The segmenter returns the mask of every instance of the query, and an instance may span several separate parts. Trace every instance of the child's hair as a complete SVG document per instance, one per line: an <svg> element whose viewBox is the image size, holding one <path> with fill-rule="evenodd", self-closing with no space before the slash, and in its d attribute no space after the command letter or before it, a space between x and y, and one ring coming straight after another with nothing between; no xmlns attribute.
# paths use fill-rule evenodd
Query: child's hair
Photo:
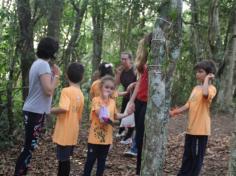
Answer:
<svg viewBox="0 0 236 176"><path fill-rule="evenodd" d="M113 75L112 64L110 63L104 62L100 64L98 70L99 70L100 78L106 75L110 75L113 76L114 74Z"/></svg>
<svg viewBox="0 0 236 176"><path fill-rule="evenodd" d="M67 71L67 75L69 80L74 83L78 83L82 80L84 72L84 66L81 64L77 62L73 62L75 63L71 63L68 67Z"/></svg>
<svg viewBox="0 0 236 176"><path fill-rule="evenodd" d="M216 69L215 62L212 60L203 60L199 62L194 66L194 70L197 70L201 69L205 70L207 74L211 73L215 74L216 73Z"/></svg>
<svg viewBox="0 0 236 176"><path fill-rule="evenodd" d="M55 58L54 54L58 51L59 47L59 44L58 43L54 38L50 37L44 37L46 38L42 38L39 43L37 49L36 55L40 58L45 59L50 59L48 58L54 59L55 59Z"/></svg>
<svg viewBox="0 0 236 176"><path fill-rule="evenodd" d="M106 81L110 81L114 83L115 86L115 81L114 77L113 77L109 75L105 75L105 76L101 78L101 88L105 83Z"/></svg>
<svg viewBox="0 0 236 176"><path fill-rule="evenodd" d="M136 67L139 73L142 73L144 69L144 65L146 64L148 57L149 52L151 47L152 33L150 33L146 35L145 34L144 38L139 41L138 47L136 53L136 57L135 61L136 63Z"/></svg>
<svg viewBox="0 0 236 176"><path fill-rule="evenodd" d="M124 54L129 56L128 57L131 61L133 57L132 58L132 53L128 51L124 51L120 53L122 54L120 55Z"/></svg>

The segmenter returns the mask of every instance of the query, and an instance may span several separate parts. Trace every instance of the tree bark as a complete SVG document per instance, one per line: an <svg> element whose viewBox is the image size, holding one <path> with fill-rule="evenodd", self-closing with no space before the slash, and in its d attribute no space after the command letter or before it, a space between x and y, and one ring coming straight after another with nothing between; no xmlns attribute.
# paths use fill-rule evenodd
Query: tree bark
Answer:
<svg viewBox="0 0 236 176"><path fill-rule="evenodd" d="M21 63L22 79L22 85L23 91L22 89L23 100L25 100L28 94L28 75L30 67L32 63L35 58L34 54L33 41L33 22L31 19L31 12L30 1L28 0L17 0L17 10L20 30L20 39L18 43L18 45L20 56Z"/></svg>
<svg viewBox="0 0 236 176"><path fill-rule="evenodd" d="M181 39L182 23L181 19L182 7L182 0L170 0L166 1L163 1L160 8L160 18L157 19L155 27L153 34L152 43L151 58L149 68L149 98L146 115L145 122L144 146L142 157L142 165L141 176L158 176L163 174L163 168L165 157L165 151L167 140L167 133L166 126L168 121L169 115L170 98L171 84L172 77L176 63L176 62L180 55L181 47Z"/></svg>
<svg viewBox="0 0 236 176"><path fill-rule="evenodd" d="M209 27L208 28L208 40L210 51L210 58L213 58L214 61L218 62L218 63L222 61L222 46L220 32L219 15L219 1L217 0L212 0L210 4L208 18Z"/></svg>
<svg viewBox="0 0 236 176"><path fill-rule="evenodd" d="M93 49L92 68L92 74L97 69L101 61L102 52L103 40L104 27L105 9L106 8L105 5L106 1L104 0L92 0L92 14L93 32Z"/></svg>
<svg viewBox="0 0 236 176"><path fill-rule="evenodd" d="M47 35L53 37L59 41L60 35L60 23L63 12L63 8L64 0L52 0L48 3L50 3L48 20L48 24Z"/></svg>
<svg viewBox="0 0 236 176"><path fill-rule="evenodd" d="M196 0L192 0L190 1L191 5L190 7L191 11L191 35L190 42L192 53L194 58L194 62L196 62L200 61L201 60L199 59L204 57L202 41L202 38L200 34L199 23L199 8L198 4Z"/></svg>
<svg viewBox="0 0 236 176"><path fill-rule="evenodd" d="M224 58L224 65L223 72L220 78L220 87L217 99L217 103L219 104L219 109L224 111L228 111L232 108L233 102L233 97L235 89L235 78L236 56L236 0L234 0L234 4L232 8L232 11L230 21L230 31L228 37L229 38Z"/></svg>
<svg viewBox="0 0 236 176"><path fill-rule="evenodd" d="M231 176L235 176L236 174L236 128L235 128L232 134L231 142L230 147L230 156L228 170L228 174L226 175ZM234 118L233 116L234 120L235 126L236 124L236 111L234 111Z"/></svg>
<svg viewBox="0 0 236 176"><path fill-rule="evenodd" d="M77 5L74 1L71 1L71 2L73 6L75 11L76 11L76 15L74 29L66 49L65 52L65 54L63 56L64 67L64 71L65 71L67 67L69 62L76 60L77 59L72 57L76 47L77 46L80 34L81 25L84 17L84 15L87 9L88 1L90 0L83 0L80 6L79 2Z"/></svg>

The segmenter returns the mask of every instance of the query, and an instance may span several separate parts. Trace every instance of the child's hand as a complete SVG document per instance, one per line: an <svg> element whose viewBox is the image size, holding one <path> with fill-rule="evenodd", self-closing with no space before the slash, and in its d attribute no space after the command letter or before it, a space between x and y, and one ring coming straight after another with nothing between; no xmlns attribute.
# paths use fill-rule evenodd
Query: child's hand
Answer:
<svg viewBox="0 0 236 176"><path fill-rule="evenodd" d="M171 109L169 112L170 117L174 117L180 114L179 110L176 106L175 108Z"/></svg>
<svg viewBox="0 0 236 176"><path fill-rule="evenodd" d="M59 67L55 64L54 63L52 67L51 67L53 75L56 76L54 75L60 76L61 72Z"/></svg>
<svg viewBox="0 0 236 176"><path fill-rule="evenodd" d="M135 106L134 102L128 102L128 106L127 111L126 113L130 115L131 114L135 111Z"/></svg>
<svg viewBox="0 0 236 176"><path fill-rule="evenodd" d="M209 79L213 80L215 77L215 75L211 73L210 73L205 77L208 79Z"/></svg>

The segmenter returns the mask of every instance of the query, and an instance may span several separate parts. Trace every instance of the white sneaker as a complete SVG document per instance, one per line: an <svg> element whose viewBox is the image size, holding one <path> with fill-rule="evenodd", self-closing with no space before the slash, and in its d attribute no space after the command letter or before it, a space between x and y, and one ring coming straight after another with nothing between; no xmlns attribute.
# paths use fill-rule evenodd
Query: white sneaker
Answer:
<svg viewBox="0 0 236 176"><path fill-rule="evenodd" d="M125 156L136 157L137 155L138 154L130 150L125 152L124 153Z"/></svg>
<svg viewBox="0 0 236 176"><path fill-rule="evenodd" d="M130 144L132 143L132 138L129 138L125 140L121 140L120 143L123 144L127 144L125 145Z"/></svg>

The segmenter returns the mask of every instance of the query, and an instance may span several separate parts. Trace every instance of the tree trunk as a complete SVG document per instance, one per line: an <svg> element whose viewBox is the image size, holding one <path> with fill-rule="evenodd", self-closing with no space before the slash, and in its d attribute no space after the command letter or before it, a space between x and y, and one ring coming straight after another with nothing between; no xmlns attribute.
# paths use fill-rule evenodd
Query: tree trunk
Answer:
<svg viewBox="0 0 236 176"><path fill-rule="evenodd" d="M235 176L236 174L236 128L235 128L232 134L230 148L230 156L228 170L228 174L226 175L231 176ZM234 114L234 122L236 126L236 111L232 114Z"/></svg>
<svg viewBox="0 0 236 176"><path fill-rule="evenodd" d="M176 63L176 62L180 55L181 47L181 39L182 23L181 19L182 7L182 0L169 0L167 1L163 1L160 8L160 18L157 19L155 27L153 34L152 43L152 48L151 65L149 65L149 98L146 115L145 122L144 148L142 156L142 166L141 175L146 176L152 175L153 176L158 176L163 174L163 167L165 159L165 150L167 141L167 137L166 126L168 121L169 115L170 98L171 84L172 77Z"/></svg>
<svg viewBox="0 0 236 176"><path fill-rule="evenodd" d="M194 62L200 61L200 58L203 58L204 54L203 51L202 38L200 34L199 23L199 12L198 5L196 1L197 0L192 0L190 1L191 5L190 7L191 11L191 34L190 38L191 52L192 53L194 58Z"/></svg>
<svg viewBox="0 0 236 176"><path fill-rule="evenodd" d="M234 0L234 4L232 8L232 10L230 22L230 31L228 37L229 38L225 54L224 61L224 65L223 72L220 78L220 89L218 94L217 101L219 105L220 110L226 111L230 110L233 104L233 98L235 87L235 73L234 73L236 65L236 0Z"/></svg>
<svg viewBox="0 0 236 176"><path fill-rule="evenodd" d="M220 32L219 15L219 1L217 0L212 0L210 5L208 17L208 21L209 25L208 30L208 40L210 51L210 58L213 58L214 61L218 62L218 63L222 61L222 51L221 53L222 46Z"/></svg>
<svg viewBox="0 0 236 176"><path fill-rule="evenodd" d="M83 0L81 6L80 4L76 4L73 0L72 3L72 4L76 12L76 17L75 22L74 29L66 49L65 52L65 54L63 56L64 67L64 71L65 71L67 67L69 62L76 60L77 59L72 57L76 47L77 46L80 34L81 25L84 17L84 15L87 9L88 1L89 0Z"/></svg>
<svg viewBox="0 0 236 176"><path fill-rule="evenodd" d="M49 11L48 24L47 35L53 37L59 41L60 35L60 23L63 12L63 8L64 0L52 0L48 3L50 3Z"/></svg>
<svg viewBox="0 0 236 176"><path fill-rule="evenodd" d="M29 0L18 0L17 3L17 8L20 31L20 39L18 43L18 47L20 55L21 64L22 78L22 85L23 91L22 89L23 100L25 100L28 94L28 83L29 83L28 79L28 75L30 67L32 63L35 58L34 54L33 41L33 23L31 19L31 11L30 4Z"/></svg>
<svg viewBox="0 0 236 176"><path fill-rule="evenodd" d="M97 69L101 60L102 51L103 41L104 26L105 8L106 8L105 5L106 1L104 0L92 0L92 14L93 32L93 50L92 69L92 74Z"/></svg>

